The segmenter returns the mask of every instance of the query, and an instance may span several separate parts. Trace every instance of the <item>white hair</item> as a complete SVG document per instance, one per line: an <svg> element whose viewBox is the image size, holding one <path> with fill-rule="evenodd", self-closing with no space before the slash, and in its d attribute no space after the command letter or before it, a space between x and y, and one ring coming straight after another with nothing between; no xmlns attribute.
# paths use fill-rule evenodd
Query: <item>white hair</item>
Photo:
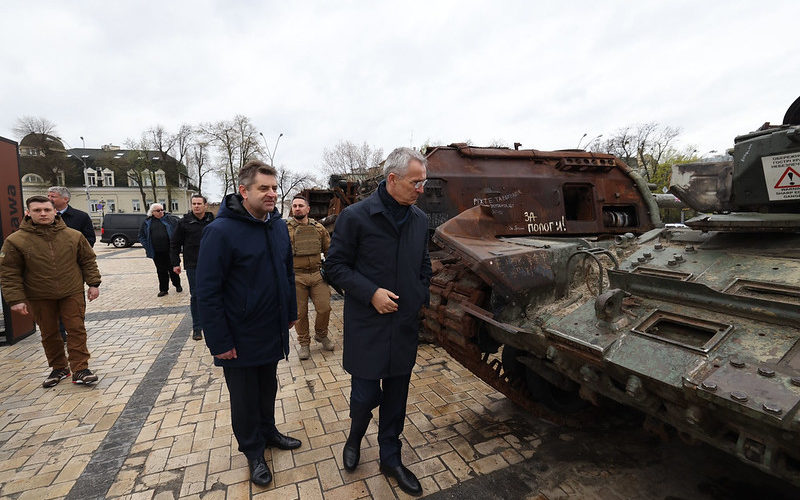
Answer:
<svg viewBox="0 0 800 500"><path fill-rule="evenodd" d="M150 205L148 209L147 214L148 217L152 216L153 212L153 209L156 207L163 209L165 207L159 203L154 203Z"/></svg>

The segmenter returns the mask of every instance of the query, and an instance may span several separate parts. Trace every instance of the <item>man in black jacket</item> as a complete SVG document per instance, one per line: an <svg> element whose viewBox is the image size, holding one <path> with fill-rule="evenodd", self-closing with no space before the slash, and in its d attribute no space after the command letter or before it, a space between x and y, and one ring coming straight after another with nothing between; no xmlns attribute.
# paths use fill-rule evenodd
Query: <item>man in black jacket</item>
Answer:
<svg viewBox="0 0 800 500"><path fill-rule="evenodd" d="M195 274L203 229L214 219L213 213L207 211L207 198L199 193L191 196L191 211L184 215L177 225L170 241L171 260L175 274L180 274L181 270L180 261L180 253L183 252L184 266L189 284L190 296L190 309L192 318L193 334L192 339L197 340L202 340L202 334L196 296L195 295L196 279Z"/></svg>
<svg viewBox="0 0 800 500"><path fill-rule="evenodd" d="M419 326L419 311L429 300L428 288L431 276L431 264L427 249L428 239L428 220L424 212L414 205L426 182L426 159L419 153L409 148L398 148L389 155L384 164L385 179L370 197L346 208L338 217L325 265L327 276L345 290L343 367L351 376L350 416L351 422L350 432L343 449L343 465L348 470L355 470L360 458L360 445L371 418L373 409L379 407L378 434L380 469L385 475L395 478L402 490L411 495L422 495L421 485L413 473L402 464L400 435L404 426L410 378L416 358Z"/></svg>
<svg viewBox="0 0 800 500"><path fill-rule="evenodd" d="M57 212L68 227L77 230L83 234L91 246L95 245L96 235L91 219L87 213L68 205L71 198L69 190L65 187L59 186L53 186L48 189L48 197L52 202Z"/></svg>

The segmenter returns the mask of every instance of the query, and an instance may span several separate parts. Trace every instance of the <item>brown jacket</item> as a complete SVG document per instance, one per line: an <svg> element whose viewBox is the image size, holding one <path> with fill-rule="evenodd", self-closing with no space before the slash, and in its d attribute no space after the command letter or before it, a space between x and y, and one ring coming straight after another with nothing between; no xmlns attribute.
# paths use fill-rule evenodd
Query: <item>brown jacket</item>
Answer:
<svg viewBox="0 0 800 500"><path fill-rule="evenodd" d="M0 284L4 298L11 306L32 299L60 299L84 291L84 282L91 286L99 286L101 278L96 262L96 257L90 245L80 232L67 227L59 215L52 225L38 225L33 223L30 217L26 216L17 231L7 237L0 251Z"/></svg>

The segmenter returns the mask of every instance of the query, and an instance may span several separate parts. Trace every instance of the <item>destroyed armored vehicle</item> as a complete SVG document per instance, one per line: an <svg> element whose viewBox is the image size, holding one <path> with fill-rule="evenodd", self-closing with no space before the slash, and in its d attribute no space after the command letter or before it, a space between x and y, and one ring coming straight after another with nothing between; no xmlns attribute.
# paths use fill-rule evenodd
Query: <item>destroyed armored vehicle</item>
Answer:
<svg viewBox="0 0 800 500"><path fill-rule="evenodd" d="M736 138L731 162L679 165L674 168L671 192L689 206L704 213L675 228L662 226L653 198L639 176L615 157L579 151L550 152L459 147L436 149L430 154L429 183L436 189L437 161L466 174L462 190L474 194L475 205L437 227L433 239L444 251L434 265L430 307L424 311L424 327L459 362L519 404L554 419L592 404L612 400L646 413L648 428L672 426L685 438L704 441L757 468L800 485L800 206L800 120L790 110L783 126L769 126ZM466 178L486 176L481 184Z"/></svg>

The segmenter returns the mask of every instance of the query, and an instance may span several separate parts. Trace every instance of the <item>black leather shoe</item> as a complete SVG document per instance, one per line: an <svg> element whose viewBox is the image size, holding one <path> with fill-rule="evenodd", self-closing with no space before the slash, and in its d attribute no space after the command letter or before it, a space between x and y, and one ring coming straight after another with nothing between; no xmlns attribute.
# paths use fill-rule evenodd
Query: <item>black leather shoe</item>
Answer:
<svg viewBox="0 0 800 500"><path fill-rule="evenodd" d="M380 470L386 476L395 478L400 488L409 495L418 496L422 494L422 488L417 478L411 471L401 464L394 467L385 466L381 463Z"/></svg>
<svg viewBox="0 0 800 500"><path fill-rule="evenodd" d="M259 458L248 460L250 471L250 480L255 484L261 486L267 486L272 480L272 475L264 458L260 456Z"/></svg>
<svg viewBox="0 0 800 500"><path fill-rule="evenodd" d="M182 286L178 285L177 287L176 285L176 292L178 293L182 293L183 289Z"/></svg>
<svg viewBox="0 0 800 500"><path fill-rule="evenodd" d="M345 443L343 450L343 464L346 470L351 471L355 470L355 469L359 463L360 457L360 447L356 445Z"/></svg>
<svg viewBox="0 0 800 500"><path fill-rule="evenodd" d="M160 291L157 295L158 297L162 297L167 295L169 293L166 291Z"/></svg>
<svg viewBox="0 0 800 500"><path fill-rule="evenodd" d="M290 450L299 448L302 444L300 440L278 433L269 439L268 439L265 446L277 448L283 450Z"/></svg>

